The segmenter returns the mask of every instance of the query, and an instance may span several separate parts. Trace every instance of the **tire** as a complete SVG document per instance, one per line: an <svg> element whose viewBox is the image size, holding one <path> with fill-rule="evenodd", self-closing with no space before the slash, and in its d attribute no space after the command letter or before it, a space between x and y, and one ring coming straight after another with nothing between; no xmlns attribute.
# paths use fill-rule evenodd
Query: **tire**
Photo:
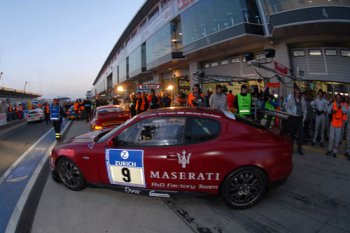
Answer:
<svg viewBox="0 0 350 233"><path fill-rule="evenodd" d="M70 189L74 191L79 191L83 189L87 186L86 183L85 179L82 174L80 170L73 161L67 158L61 158L57 163L56 167L58 175L63 184L69 189Z"/></svg>
<svg viewBox="0 0 350 233"><path fill-rule="evenodd" d="M254 167L242 167L232 172L225 180L222 185L221 190L221 197L225 203L227 205L232 208L239 209L243 209L248 208L254 205L259 201L266 191L267 187L267 179L265 173L261 169Z"/></svg>
<svg viewBox="0 0 350 233"><path fill-rule="evenodd" d="M54 181L58 183L62 183L62 182L59 176L55 171L51 171L51 177Z"/></svg>

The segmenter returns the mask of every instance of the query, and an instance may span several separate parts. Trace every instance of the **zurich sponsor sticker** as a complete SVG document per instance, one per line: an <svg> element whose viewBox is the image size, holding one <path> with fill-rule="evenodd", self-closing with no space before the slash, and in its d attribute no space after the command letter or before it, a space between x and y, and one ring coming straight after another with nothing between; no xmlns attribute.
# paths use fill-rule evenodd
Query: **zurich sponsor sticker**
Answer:
<svg viewBox="0 0 350 233"><path fill-rule="evenodd" d="M142 150L115 149L114 149L106 149L106 165L109 178L111 184L116 184L128 186L145 187L144 170L144 163L143 159L144 151Z"/></svg>

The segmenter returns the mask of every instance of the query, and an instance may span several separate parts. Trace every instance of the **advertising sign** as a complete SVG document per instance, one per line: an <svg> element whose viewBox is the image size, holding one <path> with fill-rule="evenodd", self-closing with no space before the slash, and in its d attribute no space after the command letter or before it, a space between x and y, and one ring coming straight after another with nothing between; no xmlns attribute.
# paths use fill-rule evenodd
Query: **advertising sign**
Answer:
<svg viewBox="0 0 350 233"><path fill-rule="evenodd" d="M288 73L288 68L279 63L275 61L274 62L274 68L275 70L278 74L286 76Z"/></svg>

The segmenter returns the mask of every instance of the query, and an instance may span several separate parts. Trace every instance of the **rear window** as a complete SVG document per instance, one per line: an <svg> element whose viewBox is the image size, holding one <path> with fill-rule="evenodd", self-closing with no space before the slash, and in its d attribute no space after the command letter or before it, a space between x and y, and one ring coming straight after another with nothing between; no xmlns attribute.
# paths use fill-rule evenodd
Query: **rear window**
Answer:
<svg viewBox="0 0 350 233"><path fill-rule="evenodd" d="M198 143L207 141L213 139L219 135L220 131L220 123L217 121L212 119L204 118L189 118L189 122L187 126L186 131L185 139L187 144Z"/></svg>
<svg viewBox="0 0 350 233"><path fill-rule="evenodd" d="M98 110L99 115L100 114L107 113L122 112L125 111L121 108L106 108L108 109L104 109Z"/></svg>

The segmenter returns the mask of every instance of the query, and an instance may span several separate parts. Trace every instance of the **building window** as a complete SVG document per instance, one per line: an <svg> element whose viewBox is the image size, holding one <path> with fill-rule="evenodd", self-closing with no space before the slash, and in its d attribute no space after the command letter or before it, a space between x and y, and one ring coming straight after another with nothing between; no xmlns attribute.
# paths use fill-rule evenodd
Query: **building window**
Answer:
<svg viewBox="0 0 350 233"><path fill-rule="evenodd" d="M309 51L309 56L321 56L322 55L322 51L318 49L312 49L310 50Z"/></svg>
<svg viewBox="0 0 350 233"><path fill-rule="evenodd" d="M305 56L305 51L303 50L295 50L294 52L293 50L293 55L294 57L298 57Z"/></svg>
<svg viewBox="0 0 350 233"><path fill-rule="evenodd" d="M234 64L235 63L239 63L240 62L240 58L238 57L236 58L234 58L230 61Z"/></svg>
<svg viewBox="0 0 350 233"><path fill-rule="evenodd" d="M221 63L221 65L225 65L229 64L229 61L227 60L222 60Z"/></svg>
<svg viewBox="0 0 350 233"><path fill-rule="evenodd" d="M180 15L181 19L183 36L183 43L185 46L203 38L243 23L251 23L260 24L260 20L258 15L258 11L256 6L255 1L247 1L250 3L247 5L246 1L220 0L207 0L205 1L199 1L195 4L187 9Z"/></svg>
<svg viewBox="0 0 350 233"><path fill-rule="evenodd" d="M341 56L348 57L350 57L350 50L341 50Z"/></svg>
<svg viewBox="0 0 350 233"><path fill-rule="evenodd" d="M172 50L171 31L171 26L172 25L168 24L150 37L146 42L146 52L147 70L155 65L163 64L162 63L164 62L161 58L169 54L171 54Z"/></svg>
<svg viewBox="0 0 350 233"><path fill-rule="evenodd" d="M214 62L212 63L211 64L212 67L217 67L219 65L218 62Z"/></svg>
<svg viewBox="0 0 350 233"><path fill-rule="evenodd" d="M325 51L325 55L328 56L337 56L337 50L335 49L326 49Z"/></svg>

